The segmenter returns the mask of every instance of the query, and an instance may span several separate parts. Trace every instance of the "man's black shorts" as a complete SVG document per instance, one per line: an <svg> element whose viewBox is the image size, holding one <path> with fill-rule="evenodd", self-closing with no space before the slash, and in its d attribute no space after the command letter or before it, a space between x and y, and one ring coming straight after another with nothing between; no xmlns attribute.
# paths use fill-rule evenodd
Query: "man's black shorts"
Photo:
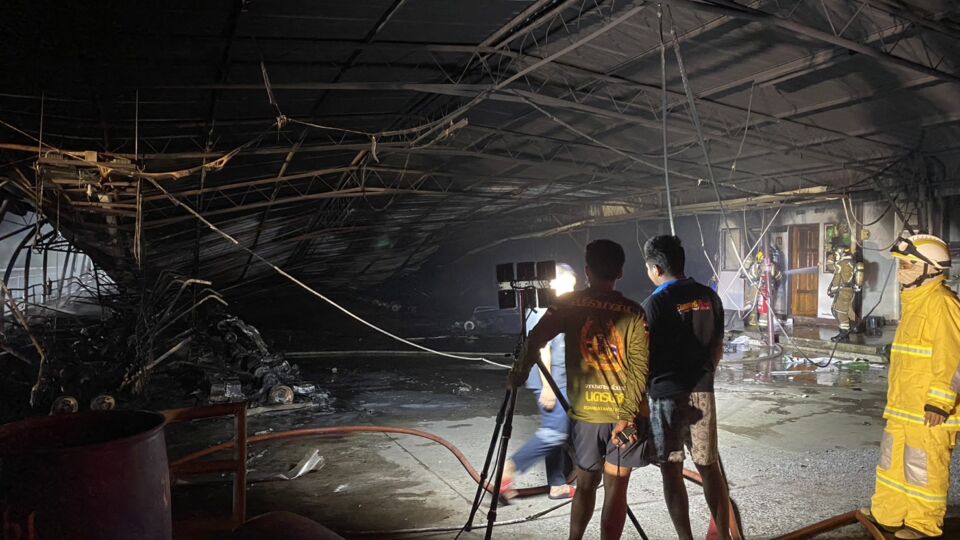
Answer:
<svg viewBox="0 0 960 540"><path fill-rule="evenodd" d="M573 444L576 455L576 465L584 471L593 472L601 471L604 460L614 466L629 468L636 468L646 466L649 462L645 459L638 443L618 448L611 441L611 434L616 424L596 424L579 421L572 421L572 436Z"/></svg>

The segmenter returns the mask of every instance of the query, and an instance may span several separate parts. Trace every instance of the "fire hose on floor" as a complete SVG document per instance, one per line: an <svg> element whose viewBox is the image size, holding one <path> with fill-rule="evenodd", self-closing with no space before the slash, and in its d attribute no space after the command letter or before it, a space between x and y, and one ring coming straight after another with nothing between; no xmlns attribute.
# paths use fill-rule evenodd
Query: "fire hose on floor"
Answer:
<svg viewBox="0 0 960 540"><path fill-rule="evenodd" d="M430 440L442 446L452 453L475 482L480 482L480 475L460 449L444 438L424 431L408 428L385 426L334 426L336 427L308 428L250 436L246 440L250 443L361 433L399 434L416 436ZM880 532L867 518L858 512L854 511L839 515L779 537L775 540L799 540L812 537L827 531L859 522L872 536L875 540L883 540L884 536ZM194 462L211 455L235 447L235 441L228 441L187 455L170 463L171 468ZM363 531L362 534L411 534L429 532L458 531L460 527L441 527L384 531ZM743 539L742 528L737 510L731 497L731 516L736 518L731 520L731 535L736 539ZM534 520L568 504L569 500L550 508L527 517L496 524L501 525L516 524ZM534 487L517 489L518 497L526 497L548 493L548 486ZM685 479L702 486L702 479L696 471L684 469L683 474ZM485 489L491 492L491 486L487 485Z"/></svg>

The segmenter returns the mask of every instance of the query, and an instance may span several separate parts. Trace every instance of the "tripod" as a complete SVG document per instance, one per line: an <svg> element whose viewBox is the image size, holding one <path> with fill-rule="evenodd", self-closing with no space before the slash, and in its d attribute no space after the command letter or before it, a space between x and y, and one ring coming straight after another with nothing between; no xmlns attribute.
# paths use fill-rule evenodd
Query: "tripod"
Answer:
<svg viewBox="0 0 960 540"><path fill-rule="evenodd" d="M517 388L507 389L496 418L496 426L493 432L468 520L463 530L470 531L473 527L473 521L482 501L491 462L496 448L499 435L499 450L495 466L495 477L490 508L488 512L485 540L491 540L493 527L496 522L503 470L506 459L508 444L512 434L512 425L516 402ZM542 374L554 393L558 402L565 412L569 412L570 406L550 372L545 367L542 360L538 359L537 364ZM627 515L643 540L648 540L648 537L631 509L627 506ZM521 296L521 332L518 347L526 340L526 319ZM606 456L599 461L604 461Z"/></svg>

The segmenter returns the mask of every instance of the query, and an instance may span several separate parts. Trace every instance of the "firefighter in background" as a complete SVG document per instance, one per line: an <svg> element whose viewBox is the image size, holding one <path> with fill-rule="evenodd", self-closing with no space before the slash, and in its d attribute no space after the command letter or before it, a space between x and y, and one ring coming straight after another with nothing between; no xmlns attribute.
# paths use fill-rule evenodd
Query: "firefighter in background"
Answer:
<svg viewBox="0 0 960 540"><path fill-rule="evenodd" d="M775 244L770 247L770 252L771 274L774 278L771 284L771 288L770 309L776 313L776 306L779 290L783 280L783 276L781 270L783 267L783 256L781 251Z"/></svg>
<svg viewBox="0 0 960 540"><path fill-rule="evenodd" d="M767 277L764 253L758 250L755 262L748 267L747 271L751 281L758 287L756 295L755 308L750 314L749 325L758 325L762 330L768 327L768 311L771 307L772 302L767 295ZM774 299L782 277L782 274L776 259L771 256L770 263L770 294Z"/></svg>
<svg viewBox="0 0 960 540"><path fill-rule="evenodd" d="M899 260L898 279L901 285L902 316L891 349L887 403L883 415L887 422L883 434L874 495L869 508L860 511L900 539L915 539L940 536L947 507L951 456L960 426L957 399L960 388L960 299L944 285L951 263L946 243L934 236L922 234L900 239L892 248L893 256Z"/></svg>
<svg viewBox="0 0 960 540"><path fill-rule="evenodd" d="M861 291L864 277L864 264L855 262L849 248L842 244L837 244L834 250L834 276L828 288L827 293L833 300L831 311L839 325L839 333L830 339L835 342L849 342L849 334L857 326L856 295Z"/></svg>

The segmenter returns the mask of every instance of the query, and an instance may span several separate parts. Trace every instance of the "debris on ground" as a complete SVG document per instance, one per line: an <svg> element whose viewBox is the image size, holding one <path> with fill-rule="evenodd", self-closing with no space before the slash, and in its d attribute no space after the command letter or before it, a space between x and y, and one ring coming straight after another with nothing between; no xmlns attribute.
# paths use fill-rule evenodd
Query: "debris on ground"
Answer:
<svg viewBox="0 0 960 540"><path fill-rule="evenodd" d="M724 353L741 353L746 352L756 345L756 342L750 336L743 334L735 338L724 343Z"/></svg>
<svg viewBox="0 0 960 540"><path fill-rule="evenodd" d="M452 393L456 395L462 395L470 392L474 390L474 387L470 385L459 379L458 379L454 386Z"/></svg>
<svg viewBox="0 0 960 540"><path fill-rule="evenodd" d="M320 470L325 464L324 457L319 453L319 449L313 449L312 452L308 452L301 461L288 472L276 475L276 479L287 480L292 480L313 472Z"/></svg>
<svg viewBox="0 0 960 540"><path fill-rule="evenodd" d="M256 328L230 313L228 303L210 282L164 272L144 291L124 291L113 283L83 292L72 302L98 305L96 310L36 310L27 317L27 328L8 324L2 343L4 351L20 360L23 380L15 383L26 389L6 399L22 401L31 393L33 409L19 407L18 416L39 412L67 413L79 410L107 410L120 406L142 406L146 401L157 408L240 401L248 401L251 407L310 403L327 407L331 396L312 381L302 380L298 366L285 359L282 353L271 350ZM39 353L31 348L30 336L38 340L44 353L44 362L39 362Z"/></svg>

